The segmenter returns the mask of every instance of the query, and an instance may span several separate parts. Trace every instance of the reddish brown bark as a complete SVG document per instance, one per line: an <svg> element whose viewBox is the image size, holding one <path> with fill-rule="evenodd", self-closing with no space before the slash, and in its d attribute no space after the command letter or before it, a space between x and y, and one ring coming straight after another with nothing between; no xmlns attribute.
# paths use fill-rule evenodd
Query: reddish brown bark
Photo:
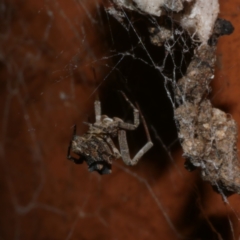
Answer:
<svg viewBox="0 0 240 240"><path fill-rule="evenodd" d="M198 239L228 239L239 238L240 229L237 214L239 210L239 195L234 195L228 198L229 203L225 204L220 195L214 192L209 184L202 182L198 172L189 173L184 168L184 162L181 149L177 146L172 152L174 163L169 159L166 153L156 144L155 149L135 167L126 167L120 160L113 167L113 174L104 176L88 172L86 165L75 165L66 159L66 153L72 131L73 124L77 123L79 135L88 127L81 123L88 120L88 116L92 116L95 94L92 94L100 82L105 78L109 71L105 66L106 60L100 60L105 54L107 48L105 38L101 28L108 28L107 24L96 23L88 16L97 15L95 1L84 1L84 5L62 0L45 2L45 1L21 1L7 1L6 9L1 10L3 14L1 53L0 108L2 112L0 120L1 131L0 138L0 172L1 200L0 239L162 239L179 239L183 238ZM215 80L213 80L213 105L230 113L236 121L240 124L240 106L238 102L240 88L238 76L239 51L239 5L237 0L230 1L221 1L221 17L231 21L235 28L234 34L219 39L218 50L218 63ZM167 135L171 130L163 126L163 134ZM97 81L92 72L92 66L97 73ZM155 115L156 108L149 107ZM235 232L231 232L230 221ZM114 103L106 103L109 108ZM129 142L134 145L135 140ZM165 113L160 113L163 118ZM137 142L136 149L140 146Z"/></svg>

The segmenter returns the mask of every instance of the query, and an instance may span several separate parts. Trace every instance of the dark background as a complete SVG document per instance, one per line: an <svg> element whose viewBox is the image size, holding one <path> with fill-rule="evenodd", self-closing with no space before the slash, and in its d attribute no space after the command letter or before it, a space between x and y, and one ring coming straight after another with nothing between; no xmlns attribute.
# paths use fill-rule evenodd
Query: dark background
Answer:
<svg viewBox="0 0 240 240"><path fill-rule="evenodd" d="M158 239L238 239L240 232L239 215L240 197L236 195L230 196L225 204L220 195L214 192L209 184L202 182L199 171L190 173L184 169L184 161L181 148L176 140L177 134L173 119L171 103L166 95L162 78L149 62L145 64L138 60L144 58L141 49L131 52L132 47L137 47L137 40L131 32L123 29L121 25L107 15L101 3L96 1L65 1L61 0L45 1L24 1L11 0L0 3L1 30L0 73L0 107L1 111L0 124L0 213L0 239ZM119 89L123 90L133 102L138 102L148 123L155 146L135 167L127 167L119 160L112 166L113 174L104 176L88 172L86 164L76 165L66 160L66 152L72 132L72 127L76 122L79 136L88 128L83 122L94 120L93 109L94 100L99 97L102 103L103 112L111 117L117 116L129 121L133 118L131 111L118 93ZM240 40L239 21L240 3L236 0L230 1L221 1L221 17L231 21L236 29L231 36L222 37L218 43L216 72L212 87L211 99L214 105L228 112L236 121L240 122L240 109L239 100L240 86L239 82ZM130 148L133 155L147 141L141 126L137 131L128 134ZM159 63L164 52L148 45L148 40L144 39L150 55ZM124 55L126 48L130 54L137 53L137 60ZM151 125L156 129L157 135L153 132Z"/></svg>

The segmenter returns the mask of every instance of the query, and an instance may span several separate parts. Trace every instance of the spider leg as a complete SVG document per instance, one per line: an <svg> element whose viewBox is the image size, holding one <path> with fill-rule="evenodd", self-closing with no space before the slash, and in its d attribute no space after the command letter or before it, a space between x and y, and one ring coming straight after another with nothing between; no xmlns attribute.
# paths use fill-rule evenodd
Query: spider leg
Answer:
<svg viewBox="0 0 240 240"><path fill-rule="evenodd" d="M106 140L106 142L110 145L111 149L113 152L115 158L117 159L121 157L121 154L120 154L118 149L116 147L114 143L110 137L109 136Z"/></svg>
<svg viewBox="0 0 240 240"><path fill-rule="evenodd" d="M76 125L74 125L74 127L72 139L69 144L68 150L67 153L67 159L68 159L75 162L76 164L80 164L84 161L82 160L79 158L79 159L72 157L70 153L72 146L72 141L74 137L75 135L76 137Z"/></svg>
<svg viewBox="0 0 240 240"><path fill-rule="evenodd" d="M119 130L118 135L119 144L120 148L121 155L123 160L126 165L132 165L130 166L136 165L142 156L148 151L152 148L153 144L151 140L151 139L147 125L143 116L141 112L140 113L140 114L144 127L148 142L147 140L147 142L136 154L133 158L133 159L130 158L129 149L127 141L126 132L125 130Z"/></svg>
<svg viewBox="0 0 240 240"><path fill-rule="evenodd" d="M131 123L119 122L119 127L126 130L134 130L138 127L140 122L139 119L139 111L132 103L127 97L124 92L120 91L125 100L127 101L133 110L134 118L134 122L132 125Z"/></svg>
<svg viewBox="0 0 240 240"><path fill-rule="evenodd" d="M96 100L94 104L95 112L95 120L97 124L101 122L101 104L99 100Z"/></svg>

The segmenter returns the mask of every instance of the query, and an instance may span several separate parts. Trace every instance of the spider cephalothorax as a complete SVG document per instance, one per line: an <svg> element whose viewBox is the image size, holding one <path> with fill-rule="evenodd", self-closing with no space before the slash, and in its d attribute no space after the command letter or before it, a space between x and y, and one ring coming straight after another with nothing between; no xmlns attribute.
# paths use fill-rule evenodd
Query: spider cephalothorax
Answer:
<svg viewBox="0 0 240 240"><path fill-rule="evenodd" d="M135 156L132 160L129 154L129 150L126 137L126 130L134 130L138 127L139 123L139 111L128 99L124 93L122 93L123 96L133 109L134 117L134 124L126 123L118 117L110 118L105 115L101 115L101 105L99 101L95 101L95 117L96 121L92 124L88 124L89 128L88 132L82 136L76 136L76 124L74 128L73 136L68 149L67 158L73 161L78 164L81 164L84 160L88 165L89 171L96 171L102 174L107 174L111 173L111 164L114 159L122 158L125 164L130 165L135 165L139 160L153 145L151 141L149 133L144 119L142 115L141 116L143 122L147 137L148 141L144 146ZM120 151L116 148L112 139L118 136ZM75 158L70 155L70 150L81 157L79 159Z"/></svg>

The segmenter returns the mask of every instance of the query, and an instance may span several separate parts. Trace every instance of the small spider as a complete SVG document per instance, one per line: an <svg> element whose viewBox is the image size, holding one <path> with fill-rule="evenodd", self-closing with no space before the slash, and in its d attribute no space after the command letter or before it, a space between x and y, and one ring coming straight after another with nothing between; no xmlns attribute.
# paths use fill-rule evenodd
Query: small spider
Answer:
<svg viewBox="0 0 240 240"><path fill-rule="evenodd" d="M76 164L80 164L86 161L88 168L89 172L96 171L102 174L107 174L111 173L111 165L113 160L116 159L122 158L122 159L126 165L136 165L141 157L153 146L147 126L144 118L140 111L140 114L145 130L148 142L140 149L133 159L130 158L129 150L126 135L126 130L135 130L139 125L139 111L129 100L123 92L121 92L123 96L128 103L132 107L134 116L134 124L124 122L124 121L117 117L111 118L105 115L101 115L101 105L100 101L95 101L95 123L89 124L89 129L87 133L82 136L76 136L76 124L74 127L73 135L69 145L67 155L67 159L74 161ZM120 151L116 148L112 139L118 136ZM70 155L70 151L80 156L79 159L75 158Z"/></svg>

